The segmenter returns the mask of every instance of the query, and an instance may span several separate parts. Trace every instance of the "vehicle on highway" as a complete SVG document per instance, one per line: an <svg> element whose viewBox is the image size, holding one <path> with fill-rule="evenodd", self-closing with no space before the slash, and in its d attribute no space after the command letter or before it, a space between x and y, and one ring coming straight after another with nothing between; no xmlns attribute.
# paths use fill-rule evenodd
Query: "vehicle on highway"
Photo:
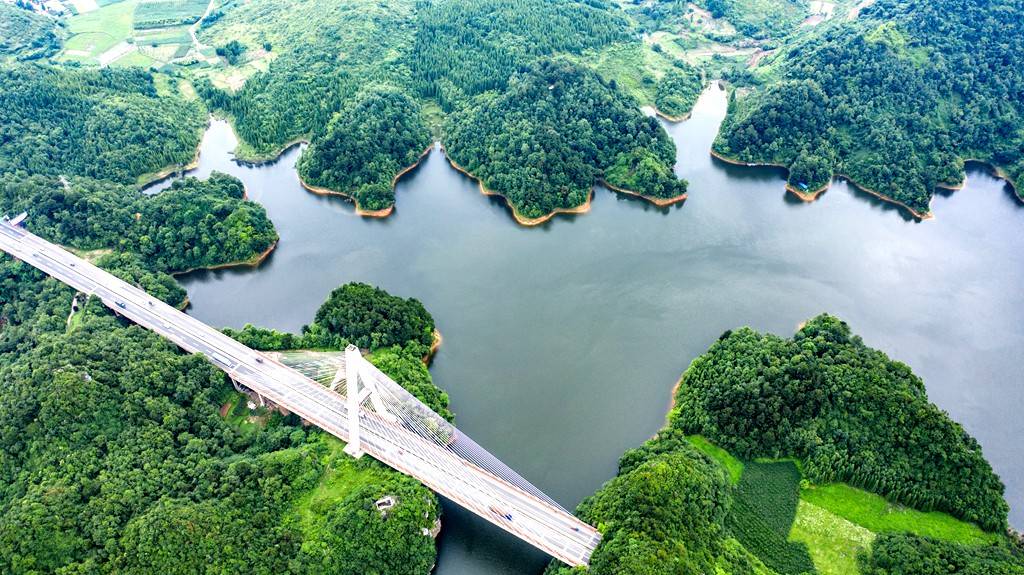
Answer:
<svg viewBox="0 0 1024 575"><path fill-rule="evenodd" d="M489 506L489 510L500 517L509 521L512 521L512 517L511 513L504 512L494 506Z"/></svg>
<svg viewBox="0 0 1024 575"><path fill-rule="evenodd" d="M125 302L118 300L116 301L115 302L116 306L122 308L122 309L126 309L126 305Z"/></svg>

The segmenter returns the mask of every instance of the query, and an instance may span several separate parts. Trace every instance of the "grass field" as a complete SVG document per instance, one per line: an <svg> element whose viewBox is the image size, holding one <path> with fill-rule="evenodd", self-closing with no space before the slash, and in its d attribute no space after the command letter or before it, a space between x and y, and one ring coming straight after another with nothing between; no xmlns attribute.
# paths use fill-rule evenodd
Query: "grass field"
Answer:
<svg viewBox="0 0 1024 575"><path fill-rule="evenodd" d="M893 504L882 497L844 484L831 484L803 489L801 493L802 499L876 533L889 532L904 532L968 544L984 544L1000 540L1000 535L983 531L976 525L962 521L942 512L922 512Z"/></svg>
<svg viewBox="0 0 1024 575"><path fill-rule="evenodd" d="M138 4L134 12L134 26L137 30L153 28L160 28L185 24L191 24L197 21L203 14L208 4L208 0L144 0Z"/></svg>
<svg viewBox="0 0 1024 575"><path fill-rule="evenodd" d="M713 444L701 435L692 435L687 437L688 441L696 448L721 464L727 471L733 485L738 484L743 472L744 464L725 450Z"/></svg>
<svg viewBox="0 0 1024 575"><path fill-rule="evenodd" d="M87 13L70 17L68 23L69 35L60 58L92 64L98 63L98 57L121 42L128 40L132 35L132 15L138 0L125 0L118 3L102 6L98 9Z"/></svg>
<svg viewBox="0 0 1024 575"><path fill-rule="evenodd" d="M671 65L667 57L657 53L648 44L629 43L612 45L597 52L587 52L580 57L580 62L592 68L606 80L614 80L620 89L634 97L640 104L653 105L656 82Z"/></svg>
<svg viewBox="0 0 1024 575"><path fill-rule="evenodd" d="M166 45L170 44L189 45L191 41L187 26L177 26L179 27L165 28L154 30L145 30L137 32L135 38L136 42L141 46L146 45Z"/></svg>
<svg viewBox="0 0 1024 575"><path fill-rule="evenodd" d="M327 457L327 467L316 487L295 501L293 510L304 532L311 532L316 530L325 517L328 509L342 502L346 496L361 486L371 483L379 483L386 480L386 475L393 473L378 466L359 465L355 459L343 453L344 443L332 437L324 436L321 440L329 446L331 452Z"/></svg>
<svg viewBox="0 0 1024 575"><path fill-rule="evenodd" d="M789 537L791 541L803 543L807 548L815 567L820 575L858 575L857 555L869 548L875 537L873 532L806 501L800 500L795 519Z"/></svg>
<svg viewBox="0 0 1024 575"><path fill-rule="evenodd" d="M139 51L134 51L118 59L111 64L112 67L137 67L148 68L151 66L160 66L162 63Z"/></svg>
<svg viewBox="0 0 1024 575"><path fill-rule="evenodd" d="M693 446L721 464L728 472L735 487L733 505L726 523L732 535L769 567L783 574L814 572L824 575L857 575L859 571L857 561L858 554L869 549L877 534L888 532L902 532L970 545L985 545L1001 541L1002 535L984 532L976 525L962 521L942 512L922 512L891 503L881 496L841 483L816 486L803 482L800 462L792 459L761 459L743 462L701 436L695 435L687 438Z"/></svg>

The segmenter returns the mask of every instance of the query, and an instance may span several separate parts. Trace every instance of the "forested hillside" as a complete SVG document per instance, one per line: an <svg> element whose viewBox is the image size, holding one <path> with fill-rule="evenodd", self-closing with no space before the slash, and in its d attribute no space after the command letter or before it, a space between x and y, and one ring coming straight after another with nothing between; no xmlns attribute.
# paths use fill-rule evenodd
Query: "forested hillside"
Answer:
<svg viewBox="0 0 1024 575"><path fill-rule="evenodd" d="M814 189L826 185L833 174L846 175L859 185L904 204L921 216L929 212L929 201L937 186L958 186L964 178L963 161L974 158L996 166L1016 181L1024 172L1024 70L1019 61L1024 48L1024 3L1016 0L996 5L983 0L880 0L849 22L836 23L787 47L772 65L768 88L734 101L714 149L725 157L746 162L778 164L790 168L790 185Z"/></svg>
<svg viewBox="0 0 1024 575"><path fill-rule="evenodd" d="M846 481L918 509L940 509L994 531L1005 528L1008 508L1003 498L1003 486L985 459L977 442L927 399L923 382L905 366L864 345L845 323L831 316L820 316L807 323L791 340L760 334L745 328L726 334L690 366L680 382L671 424L689 434L701 434L742 458L795 456L804 461L804 472L817 482Z"/></svg>
<svg viewBox="0 0 1024 575"><path fill-rule="evenodd" d="M4 302L15 294L10 282L19 280L32 290L45 283L49 297L35 298L18 293L18 305L33 299L49 308L34 319L33 341L16 344L21 352L4 354L0 413L0 571L22 575L83 569L96 573L180 573L244 571L256 573L354 573L372 569L381 573L423 575L434 561L434 544L422 531L432 528L440 507L424 487L367 459L356 463L317 430L301 427L296 419L260 416L267 424L239 426L218 413L219 406L233 393L222 372L198 356L187 356L154 334L120 323L96 301L85 308L86 317L73 330L63 331L63 316L72 291L22 273L23 264L3 263ZM384 519L372 503L387 494L400 502ZM13 324L8 303L2 313ZM14 328L9 322L3 330L5 336Z"/></svg>
<svg viewBox="0 0 1024 575"><path fill-rule="evenodd" d="M53 19L7 3L0 3L0 62L6 57L12 57L17 60L31 60L50 56L61 48L60 32Z"/></svg>
<svg viewBox="0 0 1024 575"><path fill-rule="evenodd" d="M526 220L539 218L558 209L573 208L586 203L595 180L604 179L616 186L657 198L672 198L685 193L686 184L676 178L671 169L675 159L675 146L654 119L643 116L634 105L605 83L594 72L562 60L540 62L512 80L505 93L488 92L451 116L446 127L447 150L451 160L479 179L487 189L505 196L517 215Z"/></svg>
<svg viewBox="0 0 1024 575"><path fill-rule="evenodd" d="M654 103L659 112L674 119L686 118L696 102L704 86L703 78L699 70L680 61L675 69L669 71L657 83Z"/></svg>
<svg viewBox="0 0 1024 575"><path fill-rule="evenodd" d="M777 575L820 573L857 575L1024 574L1024 553L1004 536L1007 508L1000 484L973 438L927 400L922 383L907 367L864 345L844 322L824 314L809 321L791 340L756 333L748 328L727 332L688 368L680 382L668 425L649 441L621 457L617 476L578 506L577 515L598 525L604 536L591 561L594 575L707 573ZM940 513L923 513L893 505L869 491L916 509L943 509L977 524L971 525ZM567 575L572 570L553 562L548 575ZM865 492L837 481L863 485Z"/></svg>
<svg viewBox="0 0 1024 575"><path fill-rule="evenodd" d="M83 176L134 184L140 176L178 165L191 163L207 120L202 106L175 93L159 95L150 72L137 69L125 70L80 71L39 64L0 67L0 173L20 170L33 174Z"/></svg>
<svg viewBox="0 0 1024 575"><path fill-rule="evenodd" d="M362 211L384 210L392 206L395 200L393 181L397 174L416 163L419 157L431 143L430 133L421 116L419 105L404 93L396 89L382 86L367 87L330 120L325 129L314 137L309 147L300 158L297 168L300 175L307 184L351 196Z"/></svg>
<svg viewBox="0 0 1024 575"><path fill-rule="evenodd" d="M74 291L20 262L5 257L0 263L0 428L0 571L17 575L63 572L192 574L198 572L329 574L376 573L423 575L437 557L431 532L441 510L435 497L421 485L367 458L357 462L341 452L341 443L291 417L245 406L248 398L233 391L224 374L201 357L183 354L172 343L116 317L97 300L84 298L69 317ZM119 253L101 257L100 264L158 294L161 286L168 301L180 303L185 293L162 271L181 265L226 263L235 256L229 246L245 244L247 229L234 224L245 205L241 183L232 177L214 174L208 181L185 179L155 197L146 197L131 188L74 178L67 189L53 178L4 176L0 211L30 208L29 228L59 242L88 250L115 245ZM382 332L396 335L371 357L387 374L450 419L446 394L434 386L421 359L434 321L418 302L410 301L410 314L393 314L386 293L364 286L346 298L333 297L322 313L367 318L349 337L378 341ZM387 494L398 503L383 515L373 503ZM315 330L331 336L326 345L344 346L349 341L324 327ZM269 225L261 208L245 217ZM138 231L133 227L149 218L153 221ZM402 334L418 334L407 342Z"/></svg>
<svg viewBox="0 0 1024 575"><path fill-rule="evenodd" d="M580 504L576 512L580 518L597 526L602 532L602 541L592 556L589 572L595 575L664 575L690 573L769 574L768 570L727 534L725 521L731 500L729 484L722 470L692 447L681 445L677 449L663 452L637 450L624 456L620 464L619 475L603 486L597 493ZM546 575L567 575L573 571L563 565L554 563L546 571Z"/></svg>
<svg viewBox="0 0 1024 575"><path fill-rule="evenodd" d="M436 0L418 4L415 43L407 57L417 92L437 101L446 110L455 109L473 96L490 90L503 91L511 77L539 58L556 54L577 54L587 49L627 40L630 32L630 22L606 0L576 1L528 0L512 3L495 0Z"/></svg>
<svg viewBox="0 0 1024 575"><path fill-rule="evenodd" d="M120 254L136 254L144 259L148 268L162 272L173 272L228 263L246 262L258 257L277 241L277 235L262 206L243 200L244 190L241 182L234 177L215 173L206 181L191 178L175 181L171 188L149 197L132 187L84 178L69 178L67 187L56 178L39 176L28 177L0 176L0 213L27 212L33 229L48 240L83 250L113 250Z"/></svg>
<svg viewBox="0 0 1024 575"><path fill-rule="evenodd" d="M197 88L210 105L231 115L242 139L239 154L245 159L265 159L295 140L312 141L298 167L308 184L352 196L363 210L382 213L394 203L391 181L426 147L428 128L439 134L452 159L495 192L504 195L524 222L585 204L593 184L602 178L615 187L657 200L680 198L686 187L673 175L674 146L657 123L641 117L637 102L622 93L613 82L602 82L586 65L585 52L615 44L637 42L632 21L614 3L535 0L514 4L488 1L447 0L389 5L387 11L370 2L327 8L317 18L337 24L310 30L304 24L311 3L295 3L287 10L266 0L253 0L230 9L203 33L210 38L235 37L251 46L265 40L276 48L268 70L254 74L236 94L203 79ZM696 69L678 60L676 71L659 86L658 102L671 114L685 115L695 101L703 80Z"/></svg>
<svg viewBox="0 0 1024 575"><path fill-rule="evenodd" d="M233 118L233 124L242 141L238 156L244 159L271 159L292 141L310 139L324 130L329 122L363 86L377 81L400 86L408 86L408 72L400 62L412 42L412 21L414 14L412 2L404 0L384 4L367 0L342 3L324 3L317 0L282 2L275 0L253 0L233 7L201 33L207 42L221 44L228 38L235 39L248 49L256 50L265 42L272 46L269 70L253 74L237 92L220 89L204 78L197 87L212 106L225 112Z"/></svg>

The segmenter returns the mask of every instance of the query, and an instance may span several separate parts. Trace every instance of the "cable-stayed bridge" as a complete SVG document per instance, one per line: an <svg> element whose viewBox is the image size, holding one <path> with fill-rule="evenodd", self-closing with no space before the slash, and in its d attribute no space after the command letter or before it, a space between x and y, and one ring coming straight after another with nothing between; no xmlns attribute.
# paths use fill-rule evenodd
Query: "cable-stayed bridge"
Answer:
<svg viewBox="0 0 1024 575"><path fill-rule="evenodd" d="M347 443L346 452L358 457L364 452L393 468L417 479L430 489L569 565L586 565L601 536L597 530L579 520L365 360L352 346L343 353L321 355L289 367L270 354L259 353L74 255L34 235L5 218L0 224L0 249L80 291L95 297L119 314L164 337L191 353L202 353L239 385L316 425Z"/></svg>

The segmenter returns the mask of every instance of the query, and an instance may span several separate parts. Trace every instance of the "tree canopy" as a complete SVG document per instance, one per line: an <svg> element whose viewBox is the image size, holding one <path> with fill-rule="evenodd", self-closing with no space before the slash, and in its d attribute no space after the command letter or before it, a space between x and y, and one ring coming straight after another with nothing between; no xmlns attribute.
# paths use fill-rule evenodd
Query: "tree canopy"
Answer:
<svg viewBox="0 0 1024 575"><path fill-rule="evenodd" d="M1012 180L1024 175L1024 69L1017 63L1024 48L1024 3L1014 0L996 7L984 0L879 0L851 21L829 26L787 47L772 67L779 79L768 75L768 88L734 101L714 147L717 152L742 161L779 164L790 168L790 183L815 188L826 184L833 174L847 175L858 184L903 203L920 214L929 212L929 201L937 186L958 186L964 178L964 160L977 158L1005 171Z"/></svg>
<svg viewBox="0 0 1024 575"><path fill-rule="evenodd" d="M655 105L660 112L673 117L682 117L688 114L697 100L704 86L700 71L693 67L680 61L675 68L666 73L658 82L655 97Z"/></svg>
<svg viewBox="0 0 1024 575"><path fill-rule="evenodd" d="M903 534L883 534L873 543L871 552L861 560L861 575L1019 575L1024 572L1024 552L997 546L970 547Z"/></svg>
<svg viewBox="0 0 1024 575"><path fill-rule="evenodd" d="M686 188L673 174L674 146L657 122L643 117L634 101L581 64L587 51L634 40L632 21L616 5L600 0L561 2L534 0L513 4L488 0L441 0L391 3L386 10L360 1L316 15L326 23L313 32L295 18L304 11L271 6L267 0L257 0L227 12L205 32L212 40L217 32L231 32L244 23L258 28L282 48L266 72L257 73L234 95L201 80L197 88L211 107L231 113L242 139L239 153L246 158L264 157L301 138L312 141L298 165L308 183L351 195L367 210L386 209L394 202L391 179L428 145L428 130L419 112L429 109L430 123L454 159L498 193L505 195L519 214L529 219L585 203L597 179L651 198L678 198ZM693 69L680 62L680 71L665 80L661 102L674 111L690 106L700 88Z"/></svg>
<svg viewBox="0 0 1024 575"><path fill-rule="evenodd" d="M839 319L824 314L808 322L791 340L758 333L748 328L728 332L702 356L693 361L681 380L670 424L686 433L703 435L742 458L795 456L805 461L804 473L817 482L846 481L920 510L937 509L978 524L988 530L1005 529L1008 511L1002 484L982 454L980 445L944 412L928 401L923 382L906 366L867 346Z"/></svg>
<svg viewBox="0 0 1024 575"><path fill-rule="evenodd" d="M414 298L405 299L391 295L382 289L361 283L348 283L334 290L317 312L313 324L362 348L373 349L413 343L429 347L433 340L434 320L421 303Z"/></svg>
<svg viewBox="0 0 1024 575"><path fill-rule="evenodd" d="M155 195L146 195L133 187L85 178L67 178L67 187L55 177L0 175L0 210L8 213L29 212L29 228L52 241L85 250L108 249L138 254L153 271L170 272L251 260L269 248L277 239L277 235L262 206L244 200L243 184L234 177L215 172L206 180L187 178L175 181L169 188Z"/></svg>
<svg viewBox="0 0 1024 575"><path fill-rule="evenodd" d="M302 178L311 185L327 188L351 196L362 210L383 210L394 204L393 180L398 173L417 162L419 156L431 142L430 132L421 117L418 104L401 91L383 86L373 86L362 91L329 121L324 131L316 135L298 163L298 170Z"/></svg>
<svg viewBox="0 0 1024 575"><path fill-rule="evenodd" d="M436 497L420 484L367 458L357 461L342 453L341 443L289 416L246 408L246 398L233 391L224 373L198 355L186 355L161 337L117 318L96 299L82 298L71 319L68 310L74 291L20 261L0 259L0 423L0 572L21 575L45 573L175 574L245 572L260 574L422 575L437 559L431 532L441 512ZM245 204L242 184L235 178L216 173L207 180L184 179L152 198L126 186L73 177L66 187L55 178L7 176L3 176L0 199L4 210L30 208L29 228L62 243L91 250L116 244L118 252L100 256L98 263L168 301L181 304L185 292L163 270L196 263L216 265L236 256L230 245L243 245L249 257L254 245L239 243L241 227L233 223ZM410 342L408 347L380 350L382 368L448 418L447 396L433 385L420 356L412 355L425 346ZM192 216L201 217L203 236L195 237L189 230ZM374 503L386 495L396 504L383 514ZM276 236L261 209L255 213L269 228L268 242ZM140 231L132 227L151 217Z"/></svg>
<svg viewBox="0 0 1024 575"><path fill-rule="evenodd" d="M21 64L0 67L0 173L22 171L32 174L84 176L133 185L143 175L190 162L195 155L207 119L198 101L188 100L175 92L159 95L150 72L137 69L76 70L40 64Z"/></svg>
<svg viewBox="0 0 1024 575"><path fill-rule="evenodd" d="M0 57L12 57L17 60L31 60L50 56L60 48L61 44L59 29L53 19L8 3L0 3Z"/></svg>
<svg viewBox="0 0 1024 575"><path fill-rule="evenodd" d="M489 92L478 97L466 108L452 114L446 127L446 147L452 160L480 179L487 188L503 195L520 215L534 219L560 208L572 208L586 203L594 182L600 179L640 194L663 198L678 196L686 190L686 183L676 179L670 168L675 162L675 146L655 119L643 116L633 103L608 85L596 73L563 60L545 60L513 78L505 93Z"/></svg>

